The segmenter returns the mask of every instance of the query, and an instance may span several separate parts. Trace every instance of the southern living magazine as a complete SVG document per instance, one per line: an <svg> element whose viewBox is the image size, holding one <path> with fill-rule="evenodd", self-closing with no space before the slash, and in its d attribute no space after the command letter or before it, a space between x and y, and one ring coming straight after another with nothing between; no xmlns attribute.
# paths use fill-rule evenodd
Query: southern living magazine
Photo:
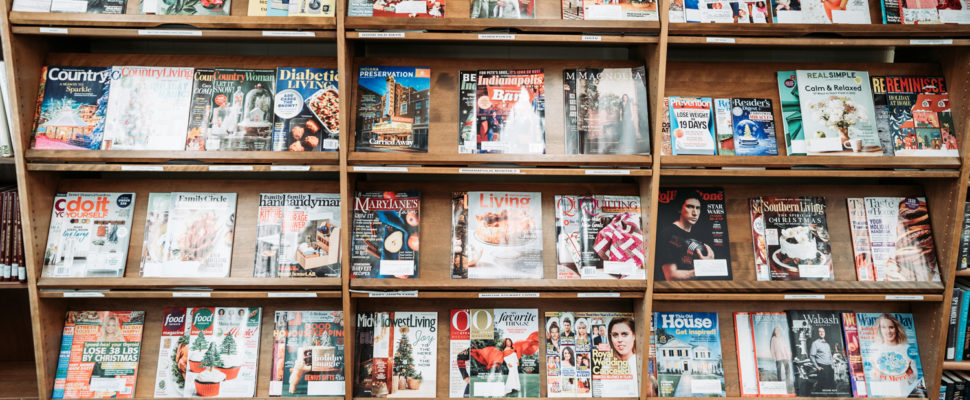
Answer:
<svg viewBox="0 0 970 400"><path fill-rule="evenodd" d="M732 280L730 251L724 193L722 189L717 187L661 187L658 198L658 236L656 248L657 266L655 273L655 280Z"/></svg>
<svg viewBox="0 0 970 400"><path fill-rule="evenodd" d="M145 0L141 2L141 14L171 15L191 15L208 16L229 15L231 8L231 0L178 0L169 2L164 0Z"/></svg>
<svg viewBox="0 0 970 400"><path fill-rule="evenodd" d="M892 135L890 131L889 120L888 96L886 90L886 77L882 76L870 76L873 97L874 107L874 112L876 119L876 127L879 135L881 147L884 155L895 155L895 150Z"/></svg>
<svg viewBox="0 0 970 400"><path fill-rule="evenodd" d="M917 342L914 318L911 313L856 313L859 338L867 388L868 397L925 398L928 392L924 380Z"/></svg>
<svg viewBox="0 0 970 400"><path fill-rule="evenodd" d="M862 358L859 337L859 332L856 314L852 312L842 312L843 331L845 340L847 360L852 390L854 397L867 397L866 385L864 369L864 363Z"/></svg>
<svg viewBox="0 0 970 400"><path fill-rule="evenodd" d="M420 17L443 18L445 11L445 0L349 0L347 15L353 17ZM303 1L301 0L289 0L292 1Z"/></svg>
<svg viewBox="0 0 970 400"><path fill-rule="evenodd" d="M888 127L895 154L905 156L959 156L958 145L950 110L946 84L943 77L921 76L883 76L887 114L885 123Z"/></svg>
<svg viewBox="0 0 970 400"><path fill-rule="evenodd" d="M213 86L214 70L210 69L196 69L194 72L194 78L188 123L186 137L185 150L196 151L202 151L206 150L205 134L208 130L210 120L212 113L211 99L213 92Z"/></svg>
<svg viewBox="0 0 970 400"><path fill-rule="evenodd" d="M657 1L639 0L618 0L614 1L598 0L583 0L583 19L588 20L634 20L657 21L659 16L658 11Z"/></svg>
<svg viewBox="0 0 970 400"><path fill-rule="evenodd" d="M342 396L345 392L344 363L344 324L342 311L276 311L273 350L273 360L269 388L269 396L276 397Z"/></svg>
<svg viewBox="0 0 970 400"><path fill-rule="evenodd" d="M450 379L452 397L488 397L533 398L540 397L539 320L537 309L451 309L452 330L467 331L468 340L458 338L459 344L451 346L452 352L451 357L461 362L463 355L454 351L464 347L468 342L468 379L467 383L454 376ZM453 332L452 336L462 338L465 334Z"/></svg>
<svg viewBox="0 0 970 400"><path fill-rule="evenodd" d="M536 0L517 0L505 2L500 2L488 0L472 0L470 7L470 18L474 19L479 18L523 19L535 19L535 14L534 5Z"/></svg>
<svg viewBox="0 0 970 400"><path fill-rule="evenodd" d="M110 68L104 67L76 67L46 66L42 68L43 76L43 98L37 119L34 123L35 130L31 148L36 149L86 150L96 150L100 148L104 129L104 121L108 99Z"/></svg>
<svg viewBox="0 0 970 400"><path fill-rule="evenodd" d="M646 279L644 265L646 257L644 236L641 227L641 211L640 198L636 196L589 195L557 195L555 199L556 213L557 279Z"/></svg>
<svg viewBox="0 0 970 400"><path fill-rule="evenodd" d="M339 194L310 193L295 193L277 194L260 194L257 229L254 276L259 277L340 277L339 245L341 235L340 202Z"/></svg>
<svg viewBox="0 0 970 400"><path fill-rule="evenodd" d="M882 18L883 24L937 24L941 23L958 24L970 24L970 8L965 0L950 0L937 3L919 2L910 2L898 0L882 0Z"/></svg>
<svg viewBox="0 0 970 400"><path fill-rule="evenodd" d="M871 24L868 0L849 0L838 3L833 3L822 0L771 0L773 11L773 23L789 24L787 23L802 24L808 23L817 24Z"/></svg>
<svg viewBox="0 0 970 400"><path fill-rule="evenodd" d="M849 220L849 224L853 250L853 257L858 281L876 281L876 275L869 232L869 222L866 214L865 201L863 198L847 198L847 209Z"/></svg>
<svg viewBox="0 0 970 400"><path fill-rule="evenodd" d="M795 71L778 71L777 75L782 119L781 124L783 128L786 145L786 149L787 155L807 155L807 148L805 138L805 133L802 121L802 116L797 78Z"/></svg>
<svg viewBox="0 0 970 400"><path fill-rule="evenodd" d="M633 315L629 313L597 312L545 312L546 336L547 391L550 397L636 397L638 393L638 374L639 366L637 362Z"/></svg>
<svg viewBox="0 0 970 400"><path fill-rule="evenodd" d="M122 277L125 271L136 193L87 192L56 193L54 200L47 244L44 255L43 277Z"/></svg>
<svg viewBox="0 0 970 400"><path fill-rule="evenodd" d="M843 339L841 313L836 311L823 311L787 310L796 382L796 394L800 397L851 397L848 367Z"/></svg>
<svg viewBox="0 0 970 400"><path fill-rule="evenodd" d="M272 151L337 151L340 130L338 116L340 102L338 90L338 72L334 69L312 68L289 68L279 67L277 71L274 107L275 119L273 131Z"/></svg>
<svg viewBox="0 0 970 400"><path fill-rule="evenodd" d="M765 225L766 253L757 256L768 260L771 280L834 280L830 239L826 221L825 202L824 197L761 197L762 217Z"/></svg>
<svg viewBox="0 0 970 400"><path fill-rule="evenodd" d="M105 128L100 150L185 150L186 131L191 105L194 68L121 66L114 66L111 71L109 85L111 89L107 104Z"/></svg>
<svg viewBox="0 0 970 400"><path fill-rule="evenodd" d="M144 322L144 311L67 311L52 394L52 399L119 398L132 398L135 390Z"/></svg>
<svg viewBox="0 0 970 400"><path fill-rule="evenodd" d="M213 77L213 92L211 96L212 112L205 138L205 150L210 151L268 151L272 149L274 115L273 96L277 71L269 69L226 69L216 68Z"/></svg>
<svg viewBox="0 0 970 400"><path fill-rule="evenodd" d="M368 152L427 152L430 108L430 91L431 69L419 67L361 66L358 73L357 86L356 140L355 151Z"/></svg>
<svg viewBox="0 0 970 400"><path fill-rule="evenodd" d="M542 279L542 221L541 192L467 192L461 201L453 201L453 219L453 226L463 219L467 221L467 227L453 231L452 240L456 253L453 261L452 278L497 279ZM462 195L454 192L451 198L456 199Z"/></svg>
<svg viewBox="0 0 970 400"><path fill-rule="evenodd" d="M358 313L357 324L357 346L356 351L354 393L355 397L422 398L432 398L436 397L437 335L438 327L437 312L397 312L366 312Z"/></svg>
<svg viewBox="0 0 970 400"><path fill-rule="evenodd" d="M195 307L183 308L173 307L165 309L162 323L154 397L251 397L255 395L259 349L261 318L261 307Z"/></svg>
<svg viewBox="0 0 970 400"><path fill-rule="evenodd" d="M763 98L731 98L731 112L734 149L736 155L778 155L777 142L774 125L773 111L771 99Z"/></svg>
<svg viewBox="0 0 970 400"><path fill-rule="evenodd" d="M351 272L353 278L418 278L419 254L420 207L420 193L416 191L400 192L386 191L388 192L356 192L353 209L354 217L353 226Z"/></svg>
<svg viewBox="0 0 970 400"><path fill-rule="evenodd" d="M476 112L477 76L477 71L459 71L459 75L460 79L459 84L459 126L458 153L477 153L477 116Z"/></svg>
<svg viewBox="0 0 970 400"><path fill-rule="evenodd" d="M567 127L573 134L567 136L567 154L650 154L648 108L648 101L645 82L646 74L644 67L636 68L581 68L563 71L565 79L574 78L568 85L574 93L570 93L575 101L575 110L567 108L566 113L575 112L574 126Z"/></svg>
<svg viewBox="0 0 970 400"><path fill-rule="evenodd" d="M864 71L822 70L797 70L796 73L802 119L808 155L860 155L879 156L883 155L876 125L873 100L868 73Z"/></svg>
<svg viewBox="0 0 970 400"><path fill-rule="evenodd" d="M527 154L545 154L545 126L544 73L542 68L536 69L502 70L481 70L477 72L476 111L477 124L476 139L477 143L476 150L480 153Z"/></svg>
<svg viewBox="0 0 970 400"><path fill-rule="evenodd" d="M141 270L143 277L225 277L229 275L235 219L236 193L173 192L169 193L150 193L148 215L146 222Z"/></svg>
<svg viewBox="0 0 970 400"><path fill-rule="evenodd" d="M725 385L718 318L718 314L709 312L654 312L656 328L656 358L658 374L658 391L660 397L725 397Z"/></svg>
<svg viewBox="0 0 970 400"><path fill-rule="evenodd" d="M866 197L864 199L876 281L941 281L926 200L922 197Z"/></svg>
<svg viewBox="0 0 970 400"><path fill-rule="evenodd" d="M712 98L669 97L669 112L672 147L673 155L716 155L716 148L713 119Z"/></svg>

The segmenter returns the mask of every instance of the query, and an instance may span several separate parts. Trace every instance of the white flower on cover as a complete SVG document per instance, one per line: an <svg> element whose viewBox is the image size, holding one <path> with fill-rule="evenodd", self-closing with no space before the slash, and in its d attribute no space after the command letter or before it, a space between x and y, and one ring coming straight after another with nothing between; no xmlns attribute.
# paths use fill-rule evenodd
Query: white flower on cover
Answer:
<svg viewBox="0 0 970 400"><path fill-rule="evenodd" d="M819 124L823 125L832 130L846 130L850 127L858 123L867 121L867 115L861 109L857 103L846 97L834 96L830 96L827 100L811 104L809 108L812 112L812 116Z"/></svg>

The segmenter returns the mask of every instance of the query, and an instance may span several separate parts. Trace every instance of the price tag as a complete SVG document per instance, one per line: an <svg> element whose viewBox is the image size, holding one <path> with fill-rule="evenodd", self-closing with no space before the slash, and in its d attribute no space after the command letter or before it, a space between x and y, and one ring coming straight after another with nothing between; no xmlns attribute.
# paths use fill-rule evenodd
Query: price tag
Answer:
<svg viewBox="0 0 970 400"><path fill-rule="evenodd" d="M273 298L317 298L317 293L311 292L268 292L266 297Z"/></svg>
<svg viewBox="0 0 970 400"><path fill-rule="evenodd" d="M707 43L735 43L735 39L733 38L710 37L709 37L705 39Z"/></svg>
<svg viewBox="0 0 970 400"><path fill-rule="evenodd" d="M479 40L515 40L515 34L479 34L478 37Z"/></svg>
<svg viewBox="0 0 970 400"><path fill-rule="evenodd" d="M405 38L405 32L359 32L358 35L359 38Z"/></svg>
<svg viewBox="0 0 970 400"><path fill-rule="evenodd" d="M369 292L369 297L403 297L414 298L418 297L418 290L403 290L401 291L387 291Z"/></svg>
<svg viewBox="0 0 970 400"><path fill-rule="evenodd" d="M519 293L514 292L510 293L479 293L478 297L481 298L536 298L540 297L540 293Z"/></svg>
<svg viewBox="0 0 970 400"><path fill-rule="evenodd" d="M253 166L249 165L209 165L209 171L253 171Z"/></svg>
<svg viewBox="0 0 970 400"><path fill-rule="evenodd" d="M138 30L138 35L143 36L202 36L202 30Z"/></svg>
<svg viewBox="0 0 970 400"><path fill-rule="evenodd" d="M784 299L789 300L823 300L825 299L825 295L786 295L785 294Z"/></svg>
<svg viewBox="0 0 970 400"><path fill-rule="evenodd" d="M910 42L911 45L952 45L954 40L950 39L911 39Z"/></svg>
<svg viewBox="0 0 970 400"><path fill-rule="evenodd" d="M267 37L315 37L315 32L291 31L262 31L262 36Z"/></svg>
<svg viewBox="0 0 970 400"><path fill-rule="evenodd" d="M924 299L924 296L920 295L886 295L884 300L914 300L919 301Z"/></svg>
<svg viewBox="0 0 970 400"><path fill-rule="evenodd" d="M195 298L206 298L211 297L211 293L207 292L172 292L172 297Z"/></svg>
<svg viewBox="0 0 970 400"><path fill-rule="evenodd" d="M68 34L69 32L67 28L62 28L44 27L40 27L39 30L40 33L55 34Z"/></svg>
<svg viewBox="0 0 970 400"><path fill-rule="evenodd" d="M620 297L620 293L611 293L593 292L588 293L577 293L577 297L582 298L616 298Z"/></svg>
<svg viewBox="0 0 970 400"><path fill-rule="evenodd" d="M359 166L354 166L354 172L408 172L408 167L381 167Z"/></svg>
<svg viewBox="0 0 970 400"><path fill-rule="evenodd" d="M302 166L296 165L292 166L284 165L274 165L269 167L271 171L309 171L311 166Z"/></svg>
<svg viewBox="0 0 970 400"><path fill-rule="evenodd" d="M163 166L152 166L130 165L121 165L121 171L144 171L159 172L164 170Z"/></svg>
<svg viewBox="0 0 970 400"><path fill-rule="evenodd" d="M479 174L519 174L521 173L520 169L493 168L460 168L458 173Z"/></svg>
<svg viewBox="0 0 970 400"><path fill-rule="evenodd" d="M601 41L603 37L599 36L583 35L581 39L583 41Z"/></svg>
<svg viewBox="0 0 970 400"><path fill-rule="evenodd" d="M105 297L104 293L96 292L64 292L62 297L69 298L101 298Z"/></svg>
<svg viewBox="0 0 970 400"><path fill-rule="evenodd" d="M585 170L585 175L631 175L631 170L608 169L589 169Z"/></svg>

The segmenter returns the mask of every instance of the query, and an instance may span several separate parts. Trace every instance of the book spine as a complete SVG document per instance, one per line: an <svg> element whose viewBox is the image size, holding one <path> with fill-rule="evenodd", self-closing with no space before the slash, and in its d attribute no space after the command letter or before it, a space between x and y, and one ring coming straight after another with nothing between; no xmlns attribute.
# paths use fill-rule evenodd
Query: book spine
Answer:
<svg viewBox="0 0 970 400"><path fill-rule="evenodd" d="M849 198L847 201L847 207L854 258L858 281L874 281L875 279L871 251L871 246L868 229L868 225L865 207L864 200L860 198Z"/></svg>
<svg viewBox="0 0 970 400"><path fill-rule="evenodd" d="M960 288L954 288L951 300L951 306L947 331L946 347L945 356L945 360L953 360L954 358L957 330L957 326L959 319L959 311L962 298L962 294L963 290Z"/></svg>
<svg viewBox="0 0 970 400"><path fill-rule="evenodd" d="M959 258L957 266L957 270L963 270L968 268L968 257L970 257L970 202L966 202L965 205L963 217L963 222L961 234L960 249Z"/></svg>
<svg viewBox="0 0 970 400"><path fill-rule="evenodd" d="M12 240L11 235L12 229L11 224L12 204L10 192L6 191L2 193L2 203L0 203L0 228L0 256L0 264L2 264L4 272L2 280L5 281L9 280L9 268L13 260L12 253Z"/></svg>
<svg viewBox="0 0 970 400"><path fill-rule="evenodd" d="M970 290L963 290L961 294L961 299L960 312L958 322L958 330L956 339L954 361L963 361L963 350L965 345L968 305L968 300L970 300Z"/></svg>

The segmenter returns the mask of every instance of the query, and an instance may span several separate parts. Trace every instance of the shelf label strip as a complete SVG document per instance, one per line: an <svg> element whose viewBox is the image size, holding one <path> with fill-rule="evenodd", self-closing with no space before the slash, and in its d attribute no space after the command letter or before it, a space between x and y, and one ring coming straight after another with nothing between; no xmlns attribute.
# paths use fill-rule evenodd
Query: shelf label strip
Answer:
<svg viewBox="0 0 970 400"><path fill-rule="evenodd" d="M478 174L521 174L521 169L495 168L459 168L459 173Z"/></svg>
<svg viewBox="0 0 970 400"><path fill-rule="evenodd" d="M306 166L292 165L294 166L286 165L274 165L269 167L271 171L297 171L299 172L310 171L310 166Z"/></svg>
<svg viewBox="0 0 970 400"><path fill-rule="evenodd" d="M615 293L593 292L587 293L577 293L577 298L616 298L620 297L620 293Z"/></svg>
<svg viewBox="0 0 970 400"><path fill-rule="evenodd" d="M353 168L354 172L408 172L408 167L381 167L373 166L375 167L367 166L355 166Z"/></svg>
<svg viewBox="0 0 970 400"><path fill-rule="evenodd" d="M735 39L733 38L711 37L706 38L706 43L735 43Z"/></svg>
<svg viewBox="0 0 970 400"><path fill-rule="evenodd" d="M583 35L581 39L583 41L600 41L602 40L602 36L584 35Z"/></svg>
<svg viewBox="0 0 970 400"><path fill-rule="evenodd" d="M825 295L785 295L784 298L786 300L823 300L825 299Z"/></svg>
<svg viewBox="0 0 970 400"><path fill-rule="evenodd" d="M144 29L142 30L138 30L138 35L143 36L202 36L202 30L164 30Z"/></svg>
<svg viewBox="0 0 970 400"><path fill-rule="evenodd" d="M358 35L359 38L405 38L405 32L359 32Z"/></svg>
<svg viewBox="0 0 970 400"><path fill-rule="evenodd" d="M315 37L315 32L291 31L262 31L262 36L267 37Z"/></svg>
<svg viewBox="0 0 970 400"><path fill-rule="evenodd" d="M62 297L69 298L101 298L105 297L105 294L100 292L64 292Z"/></svg>
<svg viewBox="0 0 970 400"><path fill-rule="evenodd" d="M884 300L915 300L920 301L924 299L924 296L920 295L886 295Z"/></svg>
<svg viewBox="0 0 970 400"><path fill-rule="evenodd" d="M159 172L164 171L163 166L153 166L131 165L121 165L121 171L144 171Z"/></svg>
<svg viewBox="0 0 970 400"><path fill-rule="evenodd" d="M318 297L316 292L268 292L267 295L268 298L314 298Z"/></svg>
<svg viewBox="0 0 970 400"><path fill-rule="evenodd" d="M479 293L478 297L481 298L539 298L541 294L537 293L517 293L514 292L510 293Z"/></svg>
<svg viewBox="0 0 970 400"><path fill-rule="evenodd" d="M418 297L418 290L402 290L400 291L371 291L367 292L369 297L375 298L386 297L401 297L414 298Z"/></svg>
<svg viewBox="0 0 970 400"><path fill-rule="evenodd" d="M172 292L172 297L195 298L206 298L211 297L211 293L207 292Z"/></svg>
<svg viewBox="0 0 970 400"><path fill-rule="evenodd" d="M208 169L210 171L252 171L254 170L253 166L249 165L210 165Z"/></svg>
<svg viewBox="0 0 970 400"><path fill-rule="evenodd" d="M55 34L68 34L69 32L67 28L42 27L40 27L39 30L40 33Z"/></svg>
<svg viewBox="0 0 970 400"><path fill-rule="evenodd" d="M911 45L952 45L954 40L950 39L911 39L910 42Z"/></svg>
<svg viewBox="0 0 970 400"><path fill-rule="evenodd" d="M515 34L479 34L478 37L479 40L515 40Z"/></svg>
<svg viewBox="0 0 970 400"><path fill-rule="evenodd" d="M631 170L610 169L589 169L585 170L585 175L631 175Z"/></svg>

